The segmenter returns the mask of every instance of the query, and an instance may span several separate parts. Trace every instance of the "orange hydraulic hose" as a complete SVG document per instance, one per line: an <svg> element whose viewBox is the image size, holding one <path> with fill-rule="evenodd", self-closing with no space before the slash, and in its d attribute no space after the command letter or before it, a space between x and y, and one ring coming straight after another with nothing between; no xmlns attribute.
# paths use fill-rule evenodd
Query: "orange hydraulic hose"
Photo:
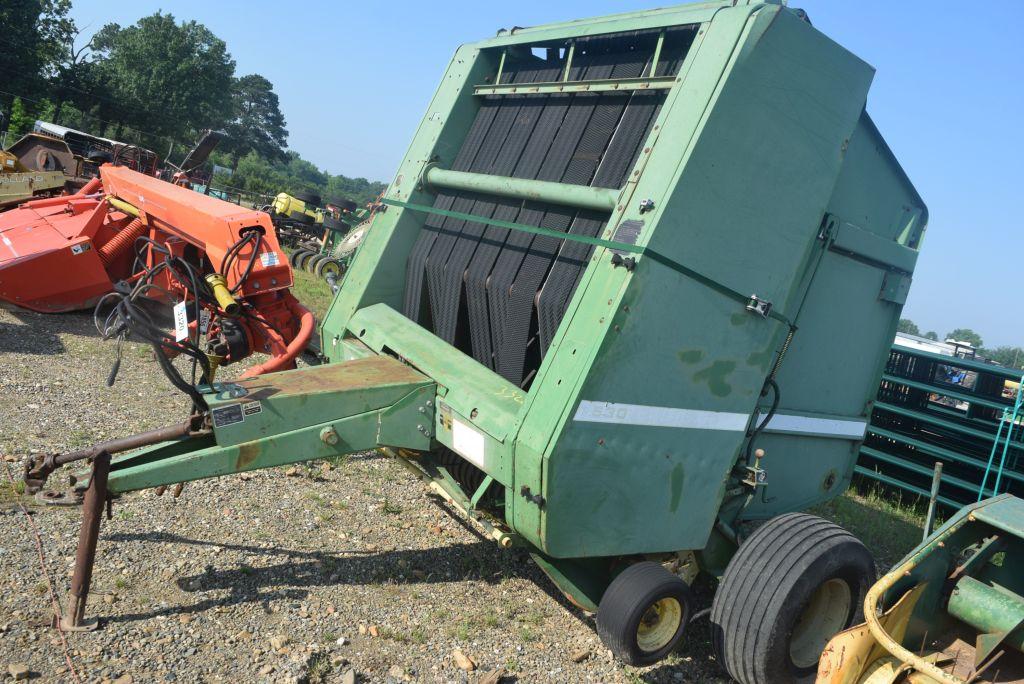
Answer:
<svg viewBox="0 0 1024 684"><path fill-rule="evenodd" d="M98 249L98 254L105 267L108 266L118 257L131 247L135 240L145 232L146 228L141 219L136 218L116 234L107 242Z"/></svg>
<svg viewBox="0 0 1024 684"><path fill-rule="evenodd" d="M284 303L292 313L300 319L300 326L297 334L293 340L289 342L283 354L274 356L266 362L250 368L241 375L241 379L250 378L266 373L280 370L294 361L306 347L312 335L315 325L315 316L297 301L291 293L285 293L284 298Z"/></svg>

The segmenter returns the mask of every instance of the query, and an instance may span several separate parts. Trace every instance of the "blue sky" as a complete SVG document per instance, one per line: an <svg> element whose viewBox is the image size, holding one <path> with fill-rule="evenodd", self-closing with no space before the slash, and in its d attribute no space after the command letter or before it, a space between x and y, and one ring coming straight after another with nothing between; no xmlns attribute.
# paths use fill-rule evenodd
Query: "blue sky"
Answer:
<svg viewBox="0 0 1024 684"><path fill-rule="evenodd" d="M1012 283L1024 254L1024 235L1015 208L1024 172L1024 58L1019 48L1019 0L995 0L974 7L949 1L892 0L793 0L790 4L807 10L815 26L877 68L867 108L927 203L932 217L905 314L926 330L936 330L941 335L958 326L978 330L988 346L1011 344L1024 346L1024 317L1018 314ZM167 0L74 0L73 16L90 33L109 21L128 24L159 9L169 10L179 19L198 19L226 41L240 74L259 73L273 81L288 123L290 147L332 173L390 180L456 45L492 36L499 27L526 26L657 6L656 0L565 0L561 2L526 0L505 4L463 1L366 3L313 1Z"/></svg>

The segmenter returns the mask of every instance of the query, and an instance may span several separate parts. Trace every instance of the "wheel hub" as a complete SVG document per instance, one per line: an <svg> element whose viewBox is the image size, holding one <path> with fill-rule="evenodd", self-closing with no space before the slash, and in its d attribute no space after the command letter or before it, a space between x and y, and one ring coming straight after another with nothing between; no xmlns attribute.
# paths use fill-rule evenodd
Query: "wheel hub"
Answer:
<svg viewBox="0 0 1024 684"><path fill-rule="evenodd" d="M790 656L795 666L802 669L816 665L824 647L830 638L843 629L847 620L853 600L852 591L845 580L834 578L825 582L814 591L794 627L790 641Z"/></svg>
<svg viewBox="0 0 1024 684"><path fill-rule="evenodd" d="M653 652L662 648L672 640L681 624L683 612L682 607L677 599L669 597L661 599L650 606L642 617L637 629L637 644L642 651Z"/></svg>

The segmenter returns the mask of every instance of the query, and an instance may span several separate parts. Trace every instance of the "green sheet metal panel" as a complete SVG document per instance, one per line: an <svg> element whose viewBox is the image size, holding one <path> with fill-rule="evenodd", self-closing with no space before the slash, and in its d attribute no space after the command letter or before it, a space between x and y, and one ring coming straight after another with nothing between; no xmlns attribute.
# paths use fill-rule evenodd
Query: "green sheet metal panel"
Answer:
<svg viewBox="0 0 1024 684"><path fill-rule="evenodd" d="M876 266L913 266L909 234L924 223L923 205L895 211L909 185L862 110L873 70L779 4L721 2L673 8L500 33L496 39L464 46L455 55L386 197L395 201L431 205L434 193L420 180L431 164L449 168L480 105L472 89L494 75L503 47L665 26L701 25L671 89L601 238L611 239L622 221L642 221L636 270L612 267L609 250L597 247L529 391L523 394L488 370L413 324L377 326L374 304L400 309L406 260L426 215L395 205L378 215L322 328L325 351L332 361L341 360L366 328L371 349L407 360L438 383L438 399L503 460L483 466L512 492L505 511L516 530L551 556L566 557L703 547L719 511L728 478L771 365L789 329L784 321L806 315L783 370L800 366L802 354L819 368L841 361L852 383L825 401L814 402L815 393L830 393L819 381L784 376L786 420L764 436L773 482L749 514L771 514L839 493L847 481L858 436L823 434L793 425L840 425L844 431L864 415L884 354L876 351L876 336L894 326L907 283ZM863 353L844 351L814 356L814 348L835 331L850 335ZM754 295L771 302L780 316L765 319L746 311L744 297ZM818 238L827 208L851 226ZM454 434L439 411L436 428L440 443L454 447ZM820 470L808 484L789 482L809 464ZM873 206L857 194L858 184L880 196ZM860 315L871 319L866 335L852 321ZM853 197L836 195L848 175ZM837 476L826 492L817 489L832 470ZM654 211L640 211L644 199L654 200ZM521 497L524 487L544 500Z"/></svg>
<svg viewBox="0 0 1024 684"><path fill-rule="evenodd" d="M578 293L570 328L580 325L602 332L599 345L559 437L546 453L544 550L555 556L599 555L703 547L717 515L726 483L773 356L787 333L786 325L748 313L740 302L644 257L627 277L598 251L586 292ZM639 241L738 292L754 293L775 303L786 316L795 317L808 269L813 267L821 219L839 175L844 150L863 109L872 69L789 12L773 6L751 13L744 8L720 12L710 24L689 76L706 82L705 109L694 122L692 109L671 101L662 115L662 131L632 198L652 197L657 209L638 218L646 222ZM626 286L611 312L597 283L604 278L625 278ZM702 60L728 59L723 69Z"/></svg>

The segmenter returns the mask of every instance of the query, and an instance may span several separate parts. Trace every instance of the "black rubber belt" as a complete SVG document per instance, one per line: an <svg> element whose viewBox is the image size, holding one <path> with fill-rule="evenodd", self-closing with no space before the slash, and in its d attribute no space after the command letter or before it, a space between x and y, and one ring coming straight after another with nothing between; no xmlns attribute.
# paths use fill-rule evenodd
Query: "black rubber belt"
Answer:
<svg viewBox="0 0 1024 684"><path fill-rule="evenodd" d="M432 328L424 318L423 313L428 310L423 290L424 268L428 256L439 231L443 225L445 219L437 215L429 215L411 251L407 263L406 283L404 313L410 319ZM468 171L499 108L500 101L496 98L488 98L481 107L462 146L453 163L453 168L462 171ZM452 208L455 198L453 193L444 192L437 195L433 206L438 209L447 210Z"/></svg>
<svg viewBox="0 0 1024 684"><path fill-rule="evenodd" d="M625 96L620 107L618 101L612 100L608 115L617 117L618 121L610 141L604 143L605 149L591 185L599 187L619 188L624 185L634 155L644 140L640 137L646 129L653 109L644 105L663 99L663 94L645 93L656 98L639 98L629 95ZM563 317L566 306L575 289L582 269L593 250L592 246L582 242L566 240L562 244L537 297L538 330L541 356L546 352ZM607 222L607 216L601 212L579 211L569 233L597 237ZM639 60L617 66L611 77L616 78L637 77L647 69L649 62Z"/></svg>
<svg viewBox="0 0 1024 684"><path fill-rule="evenodd" d="M493 369L495 364L488 307L487 287L492 269L508 237L509 229L488 223L477 245L475 252L466 269L465 283L472 354L477 361ZM510 175L514 177L532 179L536 178L545 156L568 108L570 97L565 95L553 95L544 98L543 107L516 167ZM495 205L491 217L500 221L513 221L518 215L522 202L510 199L500 199Z"/></svg>
<svg viewBox="0 0 1024 684"><path fill-rule="evenodd" d="M457 226L458 233L452 228L453 237L451 249L443 268L443 287L438 298L432 296L431 301L439 299L444 303L434 321L434 333L446 341L461 347L467 336L466 325L468 321L463 306L463 285L468 267L472 260L480 239L485 230L485 224L469 221ZM507 127L502 123L500 130L502 142L494 158L486 169L481 163L474 171L499 176L511 176L530 138L546 100L546 96L524 96L506 99L499 117L510 120ZM478 195L468 213L488 217L492 216L497 204L497 198ZM535 71L528 80L547 81L556 78L559 70L556 66ZM498 128L497 122L492 128Z"/></svg>
<svg viewBox="0 0 1024 684"><path fill-rule="evenodd" d="M518 385L536 369L581 277L594 244L609 242L596 239L608 218L601 213L459 191L439 193L409 257L404 313ZM501 96L485 100L452 166L455 170L603 187L621 188L664 98L664 93L602 94ZM639 76L647 70L638 57L650 55L657 30L578 39L570 80ZM550 59L531 58L505 66L510 82L556 81L562 69ZM668 31L658 70L659 75L676 73L693 37L694 30ZM522 232L530 226L551 232L543 236Z"/></svg>
<svg viewBox="0 0 1024 684"><path fill-rule="evenodd" d="M542 235L533 235L526 251L506 271L494 270L490 289L492 337L498 338L496 371L511 382L521 386L528 354L539 364L539 349L527 349L528 343L535 334L534 301L561 240ZM565 184L588 185L607 140L600 141L613 123L608 121L607 113L599 110L606 99L603 95L579 94L574 97L566 121L555 140L545 165L552 176L541 180L555 180ZM518 222L535 225L558 232L567 232L577 211L569 208L528 203ZM612 40L600 40L598 45L583 52L580 60L581 78L590 79L608 78L612 73L616 56L611 54Z"/></svg>
<svg viewBox="0 0 1024 684"><path fill-rule="evenodd" d="M549 285L554 298L567 297L575 281L575 273L570 269L561 269L552 275L550 271L557 255L565 242L541 236L535 238L518 277L513 285L506 330L503 337L504 345L499 354L499 373L511 381L521 384L539 366L543 353L538 335L542 324L537 307L540 291ZM608 93L601 96L562 180L566 184L592 185L601 165L616 162L609 158L611 140L629 101L627 94ZM624 43L612 41L610 53L596 58L600 66L588 69L586 78L635 77L642 73L646 65L646 55L643 51L619 52L614 49L633 39L624 39ZM592 236L597 234L606 222L605 215L595 221L579 221L576 213L565 232ZM620 156L631 157L632 150L615 150ZM551 329L557 328L557 319Z"/></svg>

